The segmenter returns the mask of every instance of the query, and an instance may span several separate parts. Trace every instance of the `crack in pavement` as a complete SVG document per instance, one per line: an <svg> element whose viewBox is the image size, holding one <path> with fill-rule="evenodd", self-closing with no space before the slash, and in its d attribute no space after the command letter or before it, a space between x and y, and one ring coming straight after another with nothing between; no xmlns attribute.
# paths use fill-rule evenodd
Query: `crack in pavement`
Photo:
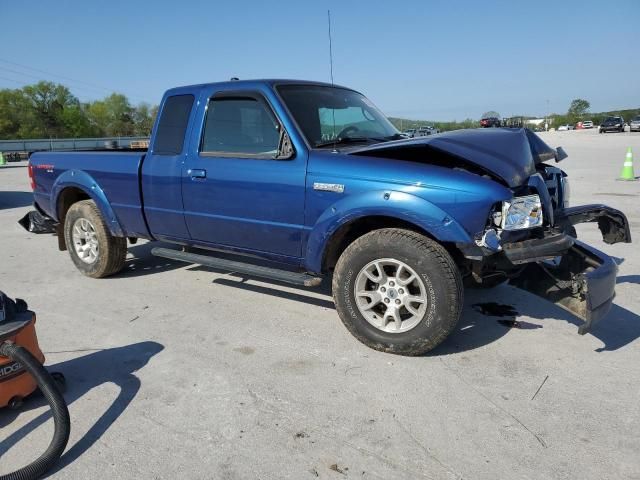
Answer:
<svg viewBox="0 0 640 480"><path fill-rule="evenodd" d="M496 408L510 417L514 420L525 430L532 435L543 448L548 448L546 442L539 435L534 432L518 418L503 407L499 405L465 380L457 370L449 365L441 358L439 358L440 362L461 381L476 393Z"/></svg>

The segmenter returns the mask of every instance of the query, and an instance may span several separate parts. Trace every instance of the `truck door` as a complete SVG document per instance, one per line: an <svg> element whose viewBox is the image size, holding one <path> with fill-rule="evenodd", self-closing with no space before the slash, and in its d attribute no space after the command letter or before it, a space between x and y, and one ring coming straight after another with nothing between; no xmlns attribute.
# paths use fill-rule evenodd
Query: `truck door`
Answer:
<svg viewBox="0 0 640 480"><path fill-rule="evenodd" d="M141 174L141 182L145 215L149 229L154 237L160 239L169 239L188 240L189 236L184 217L182 198L182 182L185 154L185 137L194 105L194 94L170 95L163 102L153 142L146 157L143 162Z"/></svg>
<svg viewBox="0 0 640 480"><path fill-rule="evenodd" d="M186 224L193 241L289 257L300 257L304 219L306 155L299 152L286 159L277 159L284 127L267 100L260 92L217 92L203 105L205 120L200 138L192 140L197 146L192 145L183 182L183 199Z"/></svg>

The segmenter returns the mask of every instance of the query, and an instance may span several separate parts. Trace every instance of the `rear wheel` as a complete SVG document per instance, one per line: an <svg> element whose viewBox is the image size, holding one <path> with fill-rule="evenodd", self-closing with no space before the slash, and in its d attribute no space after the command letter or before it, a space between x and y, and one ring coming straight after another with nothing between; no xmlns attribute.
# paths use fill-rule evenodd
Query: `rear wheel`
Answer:
<svg viewBox="0 0 640 480"><path fill-rule="evenodd" d="M83 200L72 205L68 211L65 219L64 230L65 241L71 258L76 267L85 275L94 278L102 278L116 273L124 267L127 249L126 239L112 236L107 227L95 203L91 200Z"/></svg>
<svg viewBox="0 0 640 480"><path fill-rule="evenodd" d="M335 268L333 280L333 294L338 314L349 331L364 344L374 349L402 355L421 355L431 350L441 343L453 330L460 316L463 299L462 281L458 269L448 252L436 242L416 232L400 229L383 229L371 232L354 241L342 254Z"/></svg>

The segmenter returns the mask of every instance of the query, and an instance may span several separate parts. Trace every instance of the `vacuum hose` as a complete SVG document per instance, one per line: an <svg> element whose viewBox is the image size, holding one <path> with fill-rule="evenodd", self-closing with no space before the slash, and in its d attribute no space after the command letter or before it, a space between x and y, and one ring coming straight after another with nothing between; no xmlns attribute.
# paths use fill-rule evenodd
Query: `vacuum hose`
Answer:
<svg viewBox="0 0 640 480"><path fill-rule="evenodd" d="M37 460L15 472L0 476L0 480L34 480L40 477L56 463L66 448L70 432L70 420L68 408L52 377L34 356L26 349L18 345L8 342L0 343L0 355L18 362L32 375L51 408L55 428L53 438L48 448Z"/></svg>

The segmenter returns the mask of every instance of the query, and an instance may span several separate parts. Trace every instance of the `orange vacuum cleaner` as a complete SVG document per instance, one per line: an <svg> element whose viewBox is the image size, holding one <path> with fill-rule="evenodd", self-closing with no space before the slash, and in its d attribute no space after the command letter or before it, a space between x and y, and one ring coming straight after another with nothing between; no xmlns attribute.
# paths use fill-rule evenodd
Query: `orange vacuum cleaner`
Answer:
<svg viewBox="0 0 640 480"><path fill-rule="evenodd" d="M70 431L70 420L67 406L58 386L62 377L58 375L58 383L54 378L43 366L44 356L39 347L35 330L36 314L29 310L26 303L19 299L13 301L0 291L0 407L19 408L22 404L24 399L39 389L51 407L54 424L54 436L45 453L29 465L15 472L4 475L0 474L0 480L27 480L39 478L55 464L66 448Z"/></svg>

